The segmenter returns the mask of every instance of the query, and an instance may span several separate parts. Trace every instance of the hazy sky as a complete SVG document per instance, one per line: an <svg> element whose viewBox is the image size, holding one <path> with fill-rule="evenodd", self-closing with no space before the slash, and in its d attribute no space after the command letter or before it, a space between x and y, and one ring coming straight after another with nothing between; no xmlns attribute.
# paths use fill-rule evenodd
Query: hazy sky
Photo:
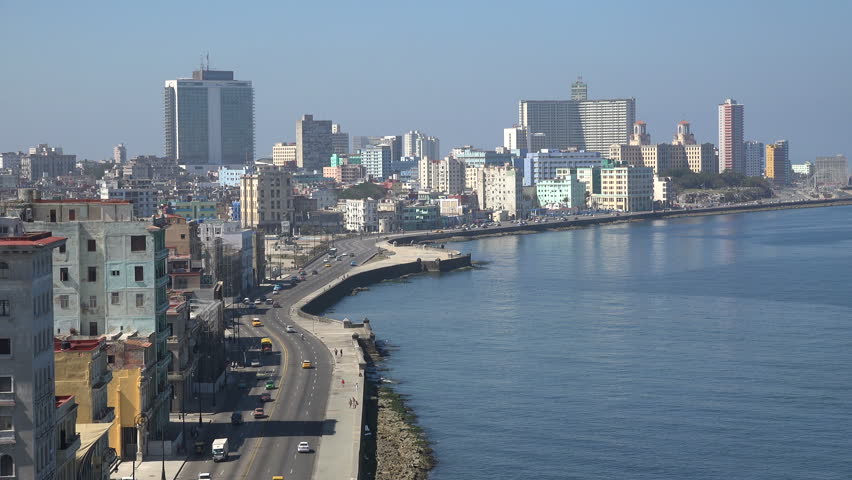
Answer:
<svg viewBox="0 0 852 480"><path fill-rule="evenodd" d="M852 156L852 37L847 26L852 13L851 1L633 1L629 2L581 1L316 1L238 2L234 1L54 2L0 0L0 60L0 151L20 150L41 142L59 146L83 159L110 158L113 144L126 142L129 156L163 153L163 81L190 75L208 50L213 68L234 70L237 79L254 81L257 156L269 155L275 141L295 141L295 122L304 112L340 123L350 136L401 134L414 128L440 138L442 151L465 144L491 148L502 143L502 129L516 123L519 99L566 99L578 74L588 82L590 98L636 97L638 118L647 121L653 142L670 142L677 120L691 120L697 140L717 143L717 105L728 96L745 105L745 138L762 141L789 140L793 164L836 152Z"/></svg>

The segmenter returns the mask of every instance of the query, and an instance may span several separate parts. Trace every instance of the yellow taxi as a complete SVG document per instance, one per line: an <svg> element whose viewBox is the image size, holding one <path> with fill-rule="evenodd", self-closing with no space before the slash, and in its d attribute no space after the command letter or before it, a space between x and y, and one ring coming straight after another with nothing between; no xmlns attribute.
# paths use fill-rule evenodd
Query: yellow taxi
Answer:
<svg viewBox="0 0 852 480"><path fill-rule="evenodd" d="M308 369L312 368L312 362L307 360L303 360L301 365L303 369Z"/></svg>
<svg viewBox="0 0 852 480"><path fill-rule="evenodd" d="M329 263L325 263L327 264L324 264L324 267L329 268L333 266Z"/></svg>
<svg viewBox="0 0 852 480"><path fill-rule="evenodd" d="M259 318L253 318L252 322L252 326L255 327L262 327L263 325L263 324Z"/></svg>
<svg viewBox="0 0 852 480"><path fill-rule="evenodd" d="M272 480L284 480L284 476L280 476L280 475L278 476L274 476L273 475Z"/></svg>

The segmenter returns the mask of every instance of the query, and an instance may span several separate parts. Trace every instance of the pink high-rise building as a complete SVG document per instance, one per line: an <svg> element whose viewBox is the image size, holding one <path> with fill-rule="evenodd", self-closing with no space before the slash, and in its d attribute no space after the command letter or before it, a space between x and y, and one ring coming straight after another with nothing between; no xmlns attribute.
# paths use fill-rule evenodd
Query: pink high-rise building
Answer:
<svg viewBox="0 0 852 480"><path fill-rule="evenodd" d="M731 99L727 99L718 106L719 154L719 172L730 170L736 172L745 173L744 128L743 120L744 116L744 106Z"/></svg>

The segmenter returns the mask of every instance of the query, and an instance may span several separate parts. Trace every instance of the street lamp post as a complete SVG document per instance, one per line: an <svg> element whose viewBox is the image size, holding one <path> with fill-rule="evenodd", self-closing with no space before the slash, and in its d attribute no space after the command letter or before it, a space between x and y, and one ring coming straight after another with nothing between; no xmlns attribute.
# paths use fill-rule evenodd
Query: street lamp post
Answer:
<svg viewBox="0 0 852 480"><path fill-rule="evenodd" d="M141 450L141 440L142 436L140 430L147 422L147 417L144 413L140 413L134 417L134 424L137 430L137 450L134 455L132 463L132 476L133 480L136 480L135 474L136 458Z"/></svg>

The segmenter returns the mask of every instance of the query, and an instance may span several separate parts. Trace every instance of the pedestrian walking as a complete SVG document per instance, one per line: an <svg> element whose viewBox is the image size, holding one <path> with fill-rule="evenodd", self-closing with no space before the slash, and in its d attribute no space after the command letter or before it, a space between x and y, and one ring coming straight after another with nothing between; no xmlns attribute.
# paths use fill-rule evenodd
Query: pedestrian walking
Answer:
<svg viewBox="0 0 852 480"><path fill-rule="evenodd" d="M335 347L334 351L334 355L337 356L337 350Z"/></svg>
<svg viewBox="0 0 852 480"><path fill-rule="evenodd" d="M341 385L344 386L345 386L345 380L343 379L341 379Z"/></svg>
<svg viewBox="0 0 852 480"><path fill-rule="evenodd" d="M351 409L353 404L352 401L352 397L350 397L349 401L349 405Z"/></svg>

